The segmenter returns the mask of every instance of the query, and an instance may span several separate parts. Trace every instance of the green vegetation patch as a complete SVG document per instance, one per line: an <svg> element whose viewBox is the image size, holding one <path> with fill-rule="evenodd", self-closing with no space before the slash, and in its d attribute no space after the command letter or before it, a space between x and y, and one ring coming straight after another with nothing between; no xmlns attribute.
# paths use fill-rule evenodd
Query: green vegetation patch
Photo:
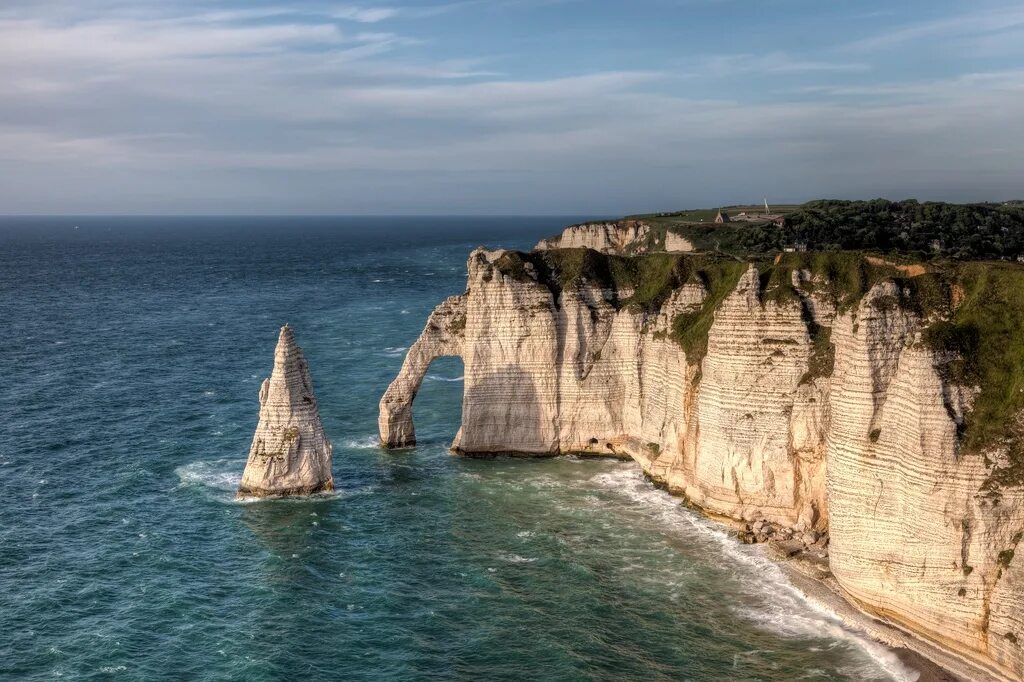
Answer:
<svg viewBox="0 0 1024 682"><path fill-rule="evenodd" d="M1024 207L1014 204L951 204L942 202L892 201L878 199L870 201L823 200L808 202L785 217L783 226L760 239L749 239L746 247L754 249L778 248L787 243L806 243L810 248L822 250L869 250L911 252L930 256L945 256L959 259L1012 258L1024 252Z"/></svg>
<svg viewBox="0 0 1024 682"><path fill-rule="evenodd" d="M831 340L832 328L811 322L810 330L811 342L811 351L808 363L808 368L800 380L800 385L810 383L819 378L831 376L834 370L835 360L835 347Z"/></svg>
<svg viewBox="0 0 1024 682"><path fill-rule="evenodd" d="M862 252L793 252L780 254L772 264L763 266L765 270L761 277L769 276L769 286L765 293L770 293L772 285L783 290L774 296L776 301L791 300L798 296L791 284L795 270L810 276L800 285L804 291L824 296L832 302L840 313L844 312L855 306L872 287L885 281L899 279L903 276L896 266L877 259L870 260Z"/></svg>
<svg viewBox="0 0 1024 682"><path fill-rule="evenodd" d="M708 335L713 322L715 312L721 303L736 287L741 277L748 267L747 263L728 259L705 263L703 267L693 274L703 286L708 294L699 310L677 314L672 323L671 336L684 350L689 365L699 364L706 355L707 349Z"/></svg>
<svg viewBox="0 0 1024 682"><path fill-rule="evenodd" d="M653 253L630 256L611 255L584 248L569 248L525 253L508 251L493 264L503 274L519 281L534 281L531 271L536 274L536 281L550 289L556 301L563 290L577 287L586 281L616 293L627 290L634 292L627 297L610 301L618 308L628 307L638 312L657 312L674 291L690 281L716 281L716 272L722 264L743 265L714 255L698 255Z"/></svg>
<svg viewBox="0 0 1024 682"><path fill-rule="evenodd" d="M966 418L963 431L963 447L971 453L993 446L1002 445L1009 449L1012 466L994 471L990 484L998 486L1024 484L1024 437L1016 423L1017 416L1024 408L1024 268L1004 263L963 263L949 266L955 269L953 280L955 306L950 319L930 326L923 334L923 342L937 352L950 355L954 359L941 369L949 382L982 388Z"/></svg>

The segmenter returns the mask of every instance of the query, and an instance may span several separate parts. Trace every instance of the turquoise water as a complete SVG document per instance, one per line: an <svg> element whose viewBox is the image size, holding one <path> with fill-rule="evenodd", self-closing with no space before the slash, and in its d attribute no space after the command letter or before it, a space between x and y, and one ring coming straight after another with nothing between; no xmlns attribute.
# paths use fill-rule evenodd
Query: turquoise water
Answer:
<svg viewBox="0 0 1024 682"><path fill-rule="evenodd" d="M756 547L744 546L645 482L631 463L574 459L477 461L452 457L446 450L459 422L462 367L457 359L436 362L415 405L419 447L394 453L376 449L376 404L434 304L464 288L464 259L477 243L526 247L570 219L83 219L4 219L0 224L0 318L4 326L0 412L0 676L6 679L469 680L494 679L694 680L909 679L914 676L887 653L803 601ZM277 329L290 322L309 362L325 428L334 445L337 494L327 498L239 503L232 500L257 418L258 383L270 372Z"/></svg>

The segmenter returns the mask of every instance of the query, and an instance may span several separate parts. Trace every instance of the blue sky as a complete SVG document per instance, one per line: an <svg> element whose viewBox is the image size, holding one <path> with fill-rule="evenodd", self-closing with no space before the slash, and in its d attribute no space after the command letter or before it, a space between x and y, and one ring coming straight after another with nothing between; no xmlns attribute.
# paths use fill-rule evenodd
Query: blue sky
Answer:
<svg viewBox="0 0 1024 682"><path fill-rule="evenodd" d="M0 6L0 213L611 214L757 201L800 201L817 197L911 197L960 201L1024 198L1024 3L1004 1L702 0L457 0L342 3L312 0L6 0Z"/></svg>

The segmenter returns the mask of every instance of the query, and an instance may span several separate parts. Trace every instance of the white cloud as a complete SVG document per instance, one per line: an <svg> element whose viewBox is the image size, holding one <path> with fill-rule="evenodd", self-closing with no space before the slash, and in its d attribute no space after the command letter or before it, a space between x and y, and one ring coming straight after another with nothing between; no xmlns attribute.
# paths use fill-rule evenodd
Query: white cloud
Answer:
<svg viewBox="0 0 1024 682"><path fill-rule="evenodd" d="M375 23L392 18L399 14L399 10L395 8L383 8L341 7L328 11L327 15L334 18L355 21L365 23Z"/></svg>
<svg viewBox="0 0 1024 682"><path fill-rule="evenodd" d="M1024 27L1024 8L1018 6L984 11L975 11L968 14L924 21L879 33L851 43L844 47L849 51L868 52L892 48L911 43L926 41L934 41L946 38L962 39L969 36L984 38Z"/></svg>
<svg viewBox="0 0 1024 682"><path fill-rule="evenodd" d="M793 57L783 52L772 52L763 54L739 54L713 55L702 60L698 74L720 77L741 74L803 74L819 72L841 72L856 73L868 71L870 66L862 62L841 62L801 59Z"/></svg>
<svg viewBox="0 0 1024 682"><path fill-rule="evenodd" d="M0 21L0 61L7 65L34 63L48 63L56 66L84 61L119 64L135 60L156 60L279 51L295 45L312 46L340 45L342 37L336 26L331 24L215 25L204 23L120 20L83 23L65 27L34 21Z"/></svg>

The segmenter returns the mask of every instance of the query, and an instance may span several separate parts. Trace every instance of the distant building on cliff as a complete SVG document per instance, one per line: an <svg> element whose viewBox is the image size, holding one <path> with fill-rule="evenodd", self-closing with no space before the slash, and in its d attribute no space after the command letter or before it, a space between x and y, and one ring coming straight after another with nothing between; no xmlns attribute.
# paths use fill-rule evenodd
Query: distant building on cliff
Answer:
<svg viewBox="0 0 1024 682"><path fill-rule="evenodd" d="M720 209L715 218L715 223L720 224L725 223L729 223L730 219L729 215L725 212Z"/></svg>

